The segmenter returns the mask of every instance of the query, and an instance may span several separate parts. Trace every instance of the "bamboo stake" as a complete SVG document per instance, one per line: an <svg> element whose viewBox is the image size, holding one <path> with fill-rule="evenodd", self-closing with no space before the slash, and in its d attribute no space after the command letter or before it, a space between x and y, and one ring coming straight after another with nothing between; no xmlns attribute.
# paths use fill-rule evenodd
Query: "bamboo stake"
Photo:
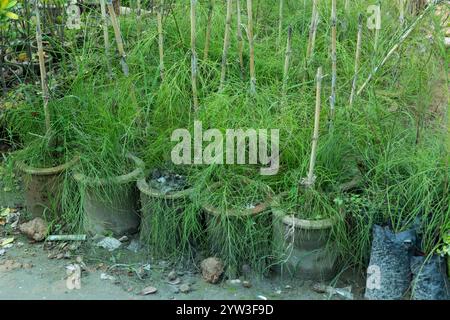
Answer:
<svg viewBox="0 0 450 320"><path fill-rule="evenodd" d="M39 7L39 0L35 0L36 27L36 37L38 49L39 64L40 70L40 75L42 91L43 103L45 119L46 134L48 135L50 134L51 124L50 115L48 106L49 100L49 93L48 89L47 76L45 64L44 53L42 39L42 33L40 16Z"/></svg>
<svg viewBox="0 0 450 320"><path fill-rule="evenodd" d="M277 50L279 49L281 42L282 33L283 21L283 11L284 1L282 0L278 0L280 1L279 8L279 18L278 35L277 42L276 47L277 45Z"/></svg>
<svg viewBox="0 0 450 320"><path fill-rule="evenodd" d="M223 90L224 85L226 76L227 60L227 56L230 43L231 22L232 16L232 0L227 0L227 7L226 22L224 40L222 59L221 68L221 75L220 82L219 91Z"/></svg>
<svg viewBox="0 0 450 320"><path fill-rule="evenodd" d="M405 21L405 0L396 0L398 1L399 13L399 20L400 26L403 26Z"/></svg>
<svg viewBox="0 0 450 320"><path fill-rule="evenodd" d="M106 60L109 78L112 79L112 70L110 60L110 47L108 29L108 22L106 13L105 0L100 0L101 11L103 28L103 32L104 44Z"/></svg>
<svg viewBox="0 0 450 320"><path fill-rule="evenodd" d="M164 66L164 39L163 30L162 19L164 7L164 0L160 0L160 4L159 9L157 13L157 20L158 36L158 40L159 54L160 64L159 66L160 70L160 74L161 80L164 80L165 67Z"/></svg>
<svg viewBox="0 0 450 320"><path fill-rule="evenodd" d="M191 7L190 8L191 32L191 55L192 53L191 60L191 79L193 99L193 103L194 111L197 112L199 105L198 101L197 84L197 74L198 70L197 65L196 41L196 6L197 0L190 0Z"/></svg>
<svg viewBox="0 0 450 320"><path fill-rule="evenodd" d="M350 9L350 0L345 0L345 11L348 16Z"/></svg>
<svg viewBox="0 0 450 320"><path fill-rule="evenodd" d="M334 118L335 111L336 95L337 68L337 38L336 40L337 35L336 28L337 30L336 0L332 0L332 14L331 18L332 30L332 37L331 41L332 45L331 51L332 69L332 81L331 85L330 108L330 125L332 125Z"/></svg>
<svg viewBox="0 0 450 320"><path fill-rule="evenodd" d="M129 71L128 66L126 62L126 54L124 49L123 42L117 18L114 9L112 2L112 0L107 0L107 3L108 11L110 15L115 35L116 42L119 53L121 57L121 63L123 72L125 76L129 76Z"/></svg>
<svg viewBox="0 0 450 320"><path fill-rule="evenodd" d="M287 43L286 47L285 58L284 68L283 75L282 96L282 101L284 102L286 98L287 92L287 86L289 75L289 70L290 60L292 52L292 28L293 27L289 26L288 31Z"/></svg>
<svg viewBox="0 0 450 320"><path fill-rule="evenodd" d="M306 80L307 74L308 65L314 51L316 37L318 25L319 23L318 4L318 0L313 0L313 7L310 26L308 43L305 61L305 77L304 77Z"/></svg>
<svg viewBox="0 0 450 320"><path fill-rule="evenodd" d="M378 48L379 39L380 29L378 27L378 22L380 18L381 20L381 15L377 16L377 24L375 29L374 44L374 49L375 53L377 52ZM379 13L381 12L381 2L382 1L378 0L377 5L379 8L378 14Z"/></svg>
<svg viewBox="0 0 450 320"><path fill-rule="evenodd" d="M320 116L321 110L321 95L322 73L322 69L320 66L317 71L316 82L316 104L315 109L314 128L312 140L312 145L311 152L309 170L306 179L302 179L302 183L305 187L309 188L313 186L315 182L316 178L314 172L315 164L317 156L317 150L319 135Z"/></svg>
<svg viewBox="0 0 450 320"><path fill-rule="evenodd" d="M214 6L214 0L210 0L209 5L208 16L206 32L205 40L204 55L203 60L206 61L207 61L209 54L210 42L212 25L212 21Z"/></svg>
<svg viewBox="0 0 450 320"><path fill-rule="evenodd" d="M349 104L350 108L353 105L355 93L356 93L358 76L359 68L359 63L361 50L362 40L363 17L360 13L358 20L358 28L357 41L355 59L354 71L354 75L352 84L352 88L350 98Z"/></svg>
<svg viewBox="0 0 450 320"><path fill-rule="evenodd" d="M140 16L141 16L141 0L137 0L137 15Z"/></svg>
<svg viewBox="0 0 450 320"><path fill-rule="evenodd" d="M237 2L237 35L238 45L239 59L240 67L241 79L243 79L245 70L244 68L243 49L244 45L243 43L242 26L241 9L240 0L236 0Z"/></svg>
<svg viewBox="0 0 450 320"><path fill-rule="evenodd" d="M248 24L247 28L249 44L250 56L250 90L251 94L256 94L256 81L255 62L254 49L253 26L253 5L252 0L247 0L247 6Z"/></svg>
<svg viewBox="0 0 450 320"><path fill-rule="evenodd" d="M434 8L437 3L441 3L438 1L431 4L424 10L420 16L415 19L415 20L400 38L398 42L393 46L384 58L372 71L364 83L358 91L356 95L360 95L378 71L389 59L400 46L408 37L412 32L418 24L432 8Z"/></svg>

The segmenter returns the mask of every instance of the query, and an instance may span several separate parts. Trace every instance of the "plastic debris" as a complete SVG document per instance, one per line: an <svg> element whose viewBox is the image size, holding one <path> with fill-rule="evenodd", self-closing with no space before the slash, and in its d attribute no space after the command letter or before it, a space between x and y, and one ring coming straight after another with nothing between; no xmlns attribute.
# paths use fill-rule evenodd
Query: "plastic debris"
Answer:
<svg viewBox="0 0 450 320"><path fill-rule="evenodd" d="M108 280L115 281L115 277L107 274L105 273L101 273L100 278L102 280Z"/></svg>
<svg viewBox="0 0 450 320"><path fill-rule="evenodd" d="M442 257L436 255L427 260L424 256L412 257L411 268L413 273L412 294L411 298L414 300L450 300L450 285L446 273L446 263Z"/></svg>
<svg viewBox="0 0 450 320"><path fill-rule="evenodd" d="M108 250L109 251L113 251L119 248L122 244L120 241L112 237L106 237L97 243L97 246L101 247Z"/></svg>
<svg viewBox="0 0 450 320"><path fill-rule="evenodd" d="M313 290L319 293L326 293L330 295L330 296L334 295L338 295L348 300L352 300L355 298L354 297L351 291L352 291L352 287L350 286L342 288L336 288L318 283L317 283L312 286L312 290Z"/></svg>
<svg viewBox="0 0 450 320"><path fill-rule="evenodd" d="M81 269L80 265L76 264L72 264L67 266L66 267L66 275L67 273L66 285L67 289L72 290L77 289L77 290L81 289Z"/></svg>
<svg viewBox="0 0 450 320"><path fill-rule="evenodd" d="M49 235L46 240L49 241L85 241L87 237L86 235Z"/></svg>

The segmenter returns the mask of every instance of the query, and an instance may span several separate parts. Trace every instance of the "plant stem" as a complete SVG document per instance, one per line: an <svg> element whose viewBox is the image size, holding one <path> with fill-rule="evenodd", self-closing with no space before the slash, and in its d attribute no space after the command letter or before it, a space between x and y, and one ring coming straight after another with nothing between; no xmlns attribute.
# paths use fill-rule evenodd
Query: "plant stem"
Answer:
<svg viewBox="0 0 450 320"><path fill-rule="evenodd" d="M230 43L231 24L232 14L232 0L227 0L227 7L226 22L224 40L222 59L221 68L221 75L220 82L219 91L223 90L224 85L226 76L227 60L227 56Z"/></svg>
<svg viewBox="0 0 450 320"><path fill-rule="evenodd" d="M110 47L108 29L108 22L106 13L105 0L100 0L101 12L102 16L103 32L104 44L107 66L109 78L112 79L112 72L110 60Z"/></svg>
<svg viewBox="0 0 450 320"><path fill-rule="evenodd" d="M237 33L238 47L239 55L240 71L241 79L244 79L244 75L245 71L244 67L243 50L243 45L244 47L243 41L242 28L241 24L242 24L240 0L236 0L237 4Z"/></svg>
<svg viewBox="0 0 450 320"><path fill-rule="evenodd" d="M191 67L192 71L191 80L193 99L194 112L198 112L199 102L198 104L197 81L197 74L198 70L197 65L196 40L196 6L197 0L191 0L190 3L191 5L190 10L191 32Z"/></svg>
<svg viewBox="0 0 450 320"><path fill-rule="evenodd" d="M278 51L281 43L282 32L283 22L283 10L284 0L278 0L280 1L279 8L279 18L278 35L277 41L276 45Z"/></svg>
<svg viewBox="0 0 450 320"><path fill-rule="evenodd" d="M377 17L377 24L375 29L374 44L374 48L375 54L377 53L378 49L379 38L380 30L378 23L379 19L381 19L381 2L380 0L377 3L378 8L379 6L379 10L380 16Z"/></svg>
<svg viewBox="0 0 450 320"><path fill-rule="evenodd" d="M330 98L330 119L329 117L330 126L332 126L334 119L335 110L336 96L336 92L337 70L337 39L336 41L337 34L336 30L337 26L336 5L336 0L332 0L332 9L331 20L332 30L331 49L332 71L331 95Z"/></svg>
<svg viewBox="0 0 450 320"><path fill-rule="evenodd" d="M363 17L362 14L360 14L358 20L358 31L357 38L356 51L355 58L354 71L354 75L352 84L352 88L350 98L349 104L350 108L353 105L355 93L356 93L358 76L359 68L360 55L361 51L362 39Z"/></svg>
<svg viewBox="0 0 450 320"><path fill-rule="evenodd" d="M415 20L400 38L398 42L394 45L383 59L372 71L364 83L358 91L356 95L360 95L362 92L370 82L379 69L384 66L384 65L400 46L408 37L412 32L418 24L425 16L439 1L431 4L424 10L420 16L415 19Z"/></svg>
<svg viewBox="0 0 450 320"><path fill-rule="evenodd" d="M404 24L405 20L405 0L397 0L398 4L399 12L399 21L401 28Z"/></svg>
<svg viewBox="0 0 450 320"><path fill-rule="evenodd" d="M157 15L158 40L159 53L160 65L160 74L161 80L164 80L164 74L165 70L164 63L164 46L163 48L164 42L163 27L162 23L162 19L164 7L164 0L160 0L160 4L159 9Z"/></svg>
<svg viewBox="0 0 450 320"><path fill-rule="evenodd" d="M39 8L39 0L36 0L35 12L36 16L36 37L38 49L38 53L40 70L40 75L42 91L45 120L46 134L49 135L50 133L51 124L49 110L48 105L49 99L49 95L47 78L45 62L43 46L42 39L42 34L40 17Z"/></svg>
<svg viewBox="0 0 450 320"><path fill-rule="evenodd" d="M247 4L248 24L248 28L247 32L248 32L250 62L250 91L252 95L256 94L256 82L255 61L254 50L253 27L253 1L251 0L247 0Z"/></svg>
<svg viewBox="0 0 450 320"><path fill-rule="evenodd" d="M286 44L285 60L283 74L282 96L282 101L284 102L286 98L287 90L287 86L289 75L289 70L290 60L292 52L292 26L289 26L288 30L287 45Z"/></svg>
<svg viewBox="0 0 450 320"><path fill-rule="evenodd" d="M209 53L210 44L211 34L212 25L212 21L214 6L214 0L210 0L209 3L208 16L206 32L205 39L205 43L203 60L206 61L207 61Z"/></svg>

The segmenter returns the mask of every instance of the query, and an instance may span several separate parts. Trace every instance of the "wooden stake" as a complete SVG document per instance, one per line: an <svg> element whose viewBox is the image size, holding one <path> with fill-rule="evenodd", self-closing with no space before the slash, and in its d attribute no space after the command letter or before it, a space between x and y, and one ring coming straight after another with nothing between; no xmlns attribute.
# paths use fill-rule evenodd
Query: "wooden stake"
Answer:
<svg viewBox="0 0 450 320"><path fill-rule="evenodd" d="M318 0L313 0L313 6L310 26L308 43L305 61L305 80L307 73L308 65L314 51L316 36L318 26L319 22L318 3Z"/></svg>
<svg viewBox="0 0 450 320"><path fill-rule="evenodd" d="M360 13L358 20L358 28L357 41L355 58L354 71L354 75L352 84L352 88L350 98L349 104L350 108L353 105L355 93L356 93L358 76L359 70L359 63L361 50L362 40L363 17Z"/></svg>
<svg viewBox="0 0 450 320"><path fill-rule="evenodd" d="M105 0L100 0L101 12L102 16L103 32L104 44L106 60L109 78L112 79L112 70L110 60L110 45L109 40L108 25L108 21L106 13Z"/></svg>
<svg viewBox="0 0 450 320"><path fill-rule="evenodd" d="M278 35L277 42L276 46L278 51L281 43L282 34L283 22L283 10L284 0L278 0L280 1L279 8L279 18Z"/></svg>
<svg viewBox="0 0 450 320"><path fill-rule="evenodd" d="M191 74L191 82L192 86L193 102L194 112L198 112L199 102L198 104L197 81L197 71L198 73L196 46L196 8L197 0L191 0L190 3L191 4L190 9L191 31Z"/></svg>
<svg viewBox="0 0 450 320"><path fill-rule="evenodd" d="M43 103L45 119L46 134L48 135L50 134L51 126L50 115L48 106L49 98L49 94L45 61L43 46L42 39L42 33L40 17L39 6L39 0L36 0L35 4L36 24L36 37L38 49L39 64L40 70L40 75L42 91Z"/></svg>
<svg viewBox="0 0 450 320"><path fill-rule="evenodd" d="M247 0L247 4L248 24L248 28L247 32L248 32L250 62L250 90L251 94L256 94L256 81L255 62L254 49L253 26L253 5L252 0Z"/></svg>
<svg viewBox="0 0 450 320"><path fill-rule="evenodd" d="M227 0L227 7L226 22L224 40L222 59L221 68L221 75L220 82L219 91L223 90L224 85L226 76L227 60L227 56L230 43L231 24L232 14L232 0Z"/></svg>
<svg viewBox="0 0 450 320"><path fill-rule="evenodd" d="M330 125L332 125L334 118L335 111L336 95L337 70L337 33L336 31L337 27L336 4L336 0L332 0L332 13L331 20L332 30L331 49L332 71L331 96L330 97Z"/></svg>
<svg viewBox="0 0 450 320"><path fill-rule="evenodd" d="M238 45L239 59L240 67L241 79L244 79L244 75L245 71L244 67L243 50L244 45L243 43L242 26L241 9L240 0L236 0L237 2L237 35Z"/></svg>
<svg viewBox="0 0 450 320"><path fill-rule="evenodd" d="M123 72L125 76L129 76L128 66L126 62L126 54L124 49L123 42L118 22L112 3L112 0L107 0L107 3L108 11L110 15L115 35L116 42L119 53L121 57L121 63Z"/></svg>
<svg viewBox="0 0 450 320"><path fill-rule="evenodd" d="M289 75L289 70L290 60L292 52L292 28L290 25L288 29L287 46L286 44L285 60L283 74L282 96L282 102L284 103L287 93L287 87Z"/></svg>
<svg viewBox="0 0 450 320"><path fill-rule="evenodd" d="M164 80L164 74L165 70L164 63L164 39L163 30L162 19L164 8L164 0L160 0L159 11L158 9L157 16L157 22L158 34L159 39L158 41L159 53L160 65L159 63L161 81L162 80Z"/></svg>
<svg viewBox="0 0 450 320"><path fill-rule="evenodd" d="M314 123L314 128L312 140L312 145L311 152L309 169L307 178L303 179L302 183L305 187L309 188L313 186L315 182L316 176L315 178L314 172L315 164L317 156L317 150L319 135L320 116L321 110L321 93L322 73L322 69L323 68L319 67L317 72L316 81L316 101Z"/></svg>
<svg viewBox="0 0 450 320"><path fill-rule="evenodd" d="M206 61L207 61L209 53L210 43L211 34L212 26L212 20L214 8L214 0L210 0L209 3L208 17L207 24L205 40L204 55L203 60Z"/></svg>

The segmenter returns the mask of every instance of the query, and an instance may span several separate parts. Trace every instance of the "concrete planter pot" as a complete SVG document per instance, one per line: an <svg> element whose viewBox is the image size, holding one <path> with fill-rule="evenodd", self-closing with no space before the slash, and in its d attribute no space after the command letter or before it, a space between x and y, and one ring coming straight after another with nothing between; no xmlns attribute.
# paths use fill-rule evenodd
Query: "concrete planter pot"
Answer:
<svg viewBox="0 0 450 320"><path fill-rule="evenodd" d="M48 214L57 214L60 209L60 206L63 176L66 171L70 169L78 162L79 158L77 157L68 162L59 166L50 168L36 168L29 166L22 162L17 162L17 167L22 175L23 176L25 191L25 206L27 211L32 214L33 217L43 217Z"/></svg>
<svg viewBox="0 0 450 320"><path fill-rule="evenodd" d="M145 243L152 245L152 238L153 221L158 220L155 215L160 214L166 215L167 220L175 221L177 220L181 220L179 216L183 214L184 210L189 202L193 189L190 188L178 191L168 192L163 192L150 186L146 179L145 175L135 182L140 194L140 210L142 218L140 233L140 239ZM181 225L171 225L171 231L173 228L173 232L171 235L171 240L161 239L161 242L170 242L174 248L179 244L181 236ZM143 161L137 157L133 157L137 168L141 168L144 170L145 165ZM172 252L166 252L163 255L171 256ZM158 212L155 212L155 204L158 204ZM158 244L153 243L153 247L159 247ZM175 215L172 217L168 217L168 215ZM156 253L161 255L161 251Z"/></svg>
<svg viewBox="0 0 450 320"><path fill-rule="evenodd" d="M137 232L140 224L140 217L138 211L138 194L134 183L141 177L143 173L141 168L137 168L127 174L107 179L92 179L82 174L77 173L73 176L79 185L82 196L82 204L86 218L85 229L89 234L104 234L107 232L112 232L118 236L126 234L132 234ZM111 195L100 195L98 190L107 187L115 192Z"/></svg>
<svg viewBox="0 0 450 320"><path fill-rule="evenodd" d="M331 279L335 276L337 255L334 243L331 236L332 229L335 223L333 219L312 220L298 219L293 215L286 212L279 206L279 202L275 201L272 207L273 219L274 256L276 256L278 261L275 267L276 271L289 276L306 280L314 280L323 281Z"/></svg>
<svg viewBox="0 0 450 320"><path fill-rule="evenodd" d="M269 268L269 257L271 253L270 246L272 235L266 231L271 229L272 214L270 206L272 201L273 192L269 186L265 186L265 190L260 202L253 204L249 207L245 206L241 208L226 209L220 208L210 203L203 203L202 208L204 213L205 229L208 249L210 250L210 255L220 257L227 265L227 276L234 278L240 275L244 265L248 265L253 270L258 273L265 274ZM234 232L241 232L241 239L247 239L237 246L234 244L229 244L229 249L234 255L236 251L240 252L236 259L233 258L230 262L226 261L231 257L221 256L222 249L225 243L229 242L229 235L225 229L227 224L232 224L234 228ZM219 182L212 185L205 191L209 193L213 193L222 186ZM245 178L243 183L251 183L251 180ZM252 225L253 227L248 231L244 226ZM252 258L245 254L251 252ZM268 245L261 245L263 243Z"/></svg>

